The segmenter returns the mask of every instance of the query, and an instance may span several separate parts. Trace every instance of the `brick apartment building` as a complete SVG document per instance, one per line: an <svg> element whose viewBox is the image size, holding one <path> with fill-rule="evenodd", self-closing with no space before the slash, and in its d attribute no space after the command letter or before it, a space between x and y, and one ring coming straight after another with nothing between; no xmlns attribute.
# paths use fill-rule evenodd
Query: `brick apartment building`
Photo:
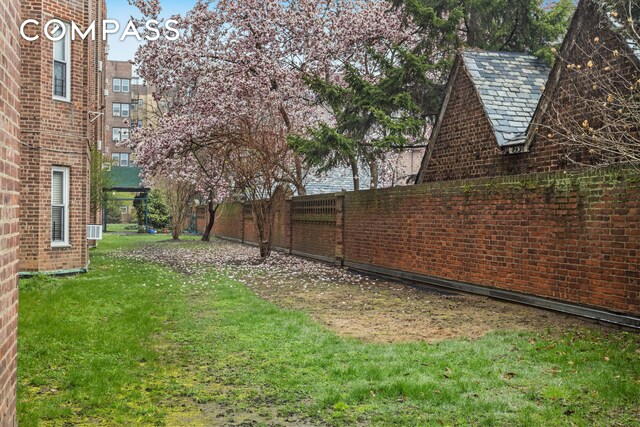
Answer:
<svg viewBox="0 0 640 427"><path fill-rule="evenodd" d="M3 0L0 4L0 117L0 254L0 426L16 426L16 367L17 345L18 273L84 271L88 266L87 225L91 220L89 211L90 153L102 140L104 103L102 68L105 61L105 44L98 29L95 40L71 41L69 33L56 43L42 36L42 26L29 25L24 32L29 36L41 36L35 41L26 41L20 35L20 24L27 19L36 19L40 24L55 19L85 27L94 21L101 22L105 17L106 9L105 0ZM52 30L59 35L61 29L54 26Z"/></svg>
<svg viewBox="0 0 640 427"><path fill-rule="evenodd" d="M87 228L90 218L89 200L90 184L90 151L97 147L101 133L104 110L104 102L102 69L105 61L105 48L99 29L95 40L71 41L70 31L57 43L41 37L36 41L21 41L22 106L21 117L22 145L20 179L22 183L21 201L20 272L79 272L88 269ZM55 18L67 23L73 21L86 29L92 21L103 22L106 9L104 0L71 0L52 2L41 0L22 1L22 20L31 18L43 23ZM29 26L27 30L29 35L35 34L41 27Z"/></svg>
<svg viewBox="0 0 640 427"><path fill-rule="evenodd" d="M152 96L152 89L143 82L135 73L132 64L126 61L111 61L107 62L105 81L107 97L105 131L104 138L105 144L104 155L111 165L127 167L135 165L135 160L132 156L132 150L123 143L135 129L147 126L153 121L155 103Z"/></svg>
<svg viewBox="0 0 640 427"><path fill-rule="evenodd" d="M20 145L19 141L20 133L20 69L19 54L20 42L18 30L20 23L20 0L3 0L0 4L0 50L2 58L0 62L0 144L0 426L10 426L15 424L17 343L18 275L19 197L20 185L19 181Z"/></svg>

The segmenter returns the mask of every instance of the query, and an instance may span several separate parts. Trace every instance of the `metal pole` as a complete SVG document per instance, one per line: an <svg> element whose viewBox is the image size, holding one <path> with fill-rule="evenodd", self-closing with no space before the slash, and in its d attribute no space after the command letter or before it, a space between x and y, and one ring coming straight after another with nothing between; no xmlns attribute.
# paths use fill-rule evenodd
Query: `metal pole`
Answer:
<svg viewBox="0 0 640 427"><path fill-rule="evenodd" d="M103 219L103 232L107 232L107 195L105 192L104 196L104 200L103 204L104 206Z"/></svg>
<svg viewBox="0 0 640 427"><path fill-rule="evenodd" d="M148 189L145 193L145 231L148 232L149 228L148 219L149 221L149 209L148 204L149 198L149 194Z"/></svg>

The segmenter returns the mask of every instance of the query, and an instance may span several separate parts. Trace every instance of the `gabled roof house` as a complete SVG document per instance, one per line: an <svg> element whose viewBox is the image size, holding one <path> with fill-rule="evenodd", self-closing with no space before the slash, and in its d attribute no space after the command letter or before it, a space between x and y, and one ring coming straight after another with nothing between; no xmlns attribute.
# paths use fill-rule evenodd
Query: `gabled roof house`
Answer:
<svg viewBox="0 0 640 427"><path fill-rule="evenodd" d="M637 41L617 31L619 25L607 11L606 6L595 0L582 0L576 9L560 52L559 58L551 69L536 57L522 53L463 50L459 52L454 62L440 113L416 179L416 183L496 176L560 170L598 161L598 157L587 152L581 147L572 147L550 137L551 117L550 105L558 103L563 111L554 108L554 120L562 120L562 114L579 114L586 117L597 113L573 102L567 94L569 86L575 87L575 77L567 68L566 59L576 64L588 63L588 46L596 37L612 51L617 49L631 52L633 58L640 59L640 46ZM629 56L619 55L612 59L612 66L624 74L637 72L638 67L628 67Z"/></svg>

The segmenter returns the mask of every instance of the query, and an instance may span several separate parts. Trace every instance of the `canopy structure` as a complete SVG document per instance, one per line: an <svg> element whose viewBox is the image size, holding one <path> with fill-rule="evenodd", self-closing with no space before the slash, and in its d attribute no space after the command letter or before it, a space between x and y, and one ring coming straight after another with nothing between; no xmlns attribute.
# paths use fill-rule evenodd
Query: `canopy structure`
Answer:
<svg viewBox="0 0 640 427"><path fill-rule="evenodd" d="M105 192L145 193L143 197L127 198L113 198L109 200L117 201L129 201L144 200L145 204L145 230L149 229L148 207L149 189L143 185L140 177L141 167L134 167L112 166L109 172L110 184L110 188L105 188ZM107 201L105 196L104 210L103 217L103 231L107 232Z"/></svg>

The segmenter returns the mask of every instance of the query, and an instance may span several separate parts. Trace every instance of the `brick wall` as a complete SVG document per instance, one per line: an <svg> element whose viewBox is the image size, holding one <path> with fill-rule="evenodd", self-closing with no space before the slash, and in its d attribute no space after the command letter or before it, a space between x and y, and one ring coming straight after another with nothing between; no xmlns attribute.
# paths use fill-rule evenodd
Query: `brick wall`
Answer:
<svg viewBox="0 0 640 427"><path fill-rule="evenodd" d="M336 209L320 213L295 209L307 198L292 199L292 249L303 253L336 259L343 253L344 261L512 291L634 315L640 315L640 267L638 263L640 242L640 176L631 169L568 172L432 183L409 187L344 193L343 206L335 195ZM242 222L239 205L225 205L215 227L216 235L235 237Z"/></svg>
<svg viewBox="0 0 640 427"><path fill-rule="evenodd" d="M0 202L2 215L0 215L0 426L16 426L16 376L17 342L18 291L19 197L20 186L19 179L20 149L19 145L20 105L19 94L21 84L20 80L19 45L20 5L19 0L3 0L0 4L0 51L1 55L0 68L0 119L1 124L0 129Z"/></svg>
<svg viewBox="0 0 640 427"><path fill-rule="evenodd" d="M243 236L242 205L238 203L234 204L223 204L219 206L216 212L216 217L214 223L214 228L213 232L217 235L223 235L226 237L241 240Z"/></svg>
<svg viewBox="0 0 640 427"><path fill-rule="evenodd" d="M29 42L24 40L20 41L22 60L21 74L23 79L21 124L22 140L22 163L20 178L22 183L20 269L26 272L72 270L86 269L88 262L86 227L89 220L90 164L90 151L97 143L99 122L90 122L89 118L101 104L100 81L97 65L102 53L98 51L103 45L77 40L71 43L71 102L57 101L52 98L53 43L43 36L37 41ZM74 21L84 26L104 12L104 3L99 0L60 0L56 1L26 0L21 2L23 19L35 19L42 23L55 18L68 22ZM51 247L51 175L53 166L69 167L70 173L69 216L69 247ZM41 27L29 26L30 35L40 34Z"/></svg>

